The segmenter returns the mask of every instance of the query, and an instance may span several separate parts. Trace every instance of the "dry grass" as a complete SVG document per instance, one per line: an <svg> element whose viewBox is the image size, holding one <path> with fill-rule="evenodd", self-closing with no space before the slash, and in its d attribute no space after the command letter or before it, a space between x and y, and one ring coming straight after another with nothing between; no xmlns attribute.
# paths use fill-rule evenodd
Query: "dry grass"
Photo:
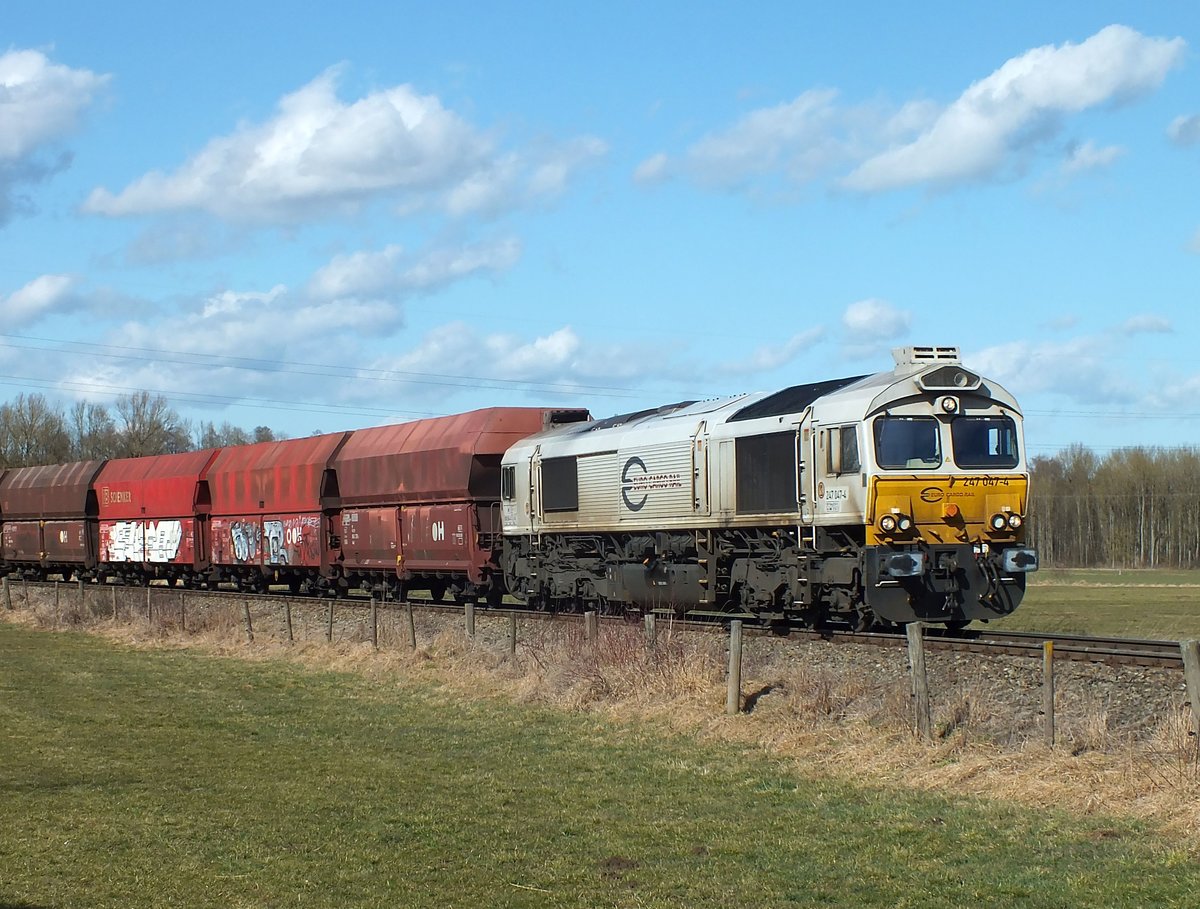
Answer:
<svg viewBox="0 0 1200 909"><path fill-rule="evenodd" d="M460 617L417 612L418 649L410 650L404 612L381 613L378 651L370 645L365 609L339 609L333 644L327 643L325 603L298 604L293 611L294 644L287 644L281 606L272 603L253 607L254 643L248 643L241 605L188 593L185 634L169 593L148 623L142 593L130 590L114 621L107 593L82 605L63 596L56 609L43 592L0 617L43 627L86 629L127 645L143 647L189 647L250 659L287 659L315 669L354 672L390 685L412 678L435 682L446 699L497 697L653 724L667 731L756 747L793 763L799 774L818 774L870 786L978 796L1036 807L1136 818L1181 839L1190 851L1200 853L1200 759L1188 709L1170 712L1140 741L1113 733L1104 702L1098 701L1062 726L1061 747L1050 750L1027 734L1000 741L995 730L1014 727L1015 717L993 689L969 684L943 692L936 709L934 742L919 743L911 732L911 698L903 671L879 676L777 659L751 649L743 671L748 713L724 716L726 656L722 639L660 625L656 648L648 650L641 624L604 623L598 643L585 641L580 623L565 619L521 621L517 657L508 655L508 620L482 612L475 640L466 639Z"/></svg>

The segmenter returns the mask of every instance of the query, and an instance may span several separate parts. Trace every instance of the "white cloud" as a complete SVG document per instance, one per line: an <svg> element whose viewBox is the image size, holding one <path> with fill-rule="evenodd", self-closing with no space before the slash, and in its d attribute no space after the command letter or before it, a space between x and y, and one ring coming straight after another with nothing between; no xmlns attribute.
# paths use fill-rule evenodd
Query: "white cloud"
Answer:
<svg viewBox="0 0 1200 909"><path fill-rule="evenodd" d="M204 393L231 400L257 396L324 403L353 400L377 409L382 390L391 395L397 386L382 385L367 373L357 374L379 340L395 347L404 321L404 300L414 295L432 293L458 280L501 271L516 263L521 247L515 239L503 238L473 245L441 247L411 255L397 245L335 257L297 290L280 283L265 290L226 289L176 304L172 313L165 302L126 319L109 334L122 347L170 352L117 362L92 362L82 354L59 374L65 386L120 387ZM562 337L555 335L529 346L498 341L493 355L506 372L517 372L521 356L530 358L529 373L575 369L564 361ZM46 280L12 296L12 300L50 300L56 286ZM432 347L424 368L433 374L447 372L446 351ZM455 362L480 362L478 338L457 352ZM445 338L462 337L463 333L452 326ZM419 398L437 398L424 390Z"/></svg>
<svg viewBox="0 0 1200 909"><path fill-rule="evenodd" d="M1200 254L1200 229L1198 229L1189 242L1187 248L1194 253Z"/></svg>
<svg viewBox="0 0 1200 909"><path fill-rule="evenodd" d="M725 130L710 133L688 149L686 160L687 169L699 182L725 188L734 188L755 177L783 172L794 182L805 182L845 153L845 140L839 136L845 119L835 104L838 92L828 89L806 91L790 102L753 111Z"/></svg>
<svg viewBox="0 0 1200 909"><path fill-rule="evenodd" d="M428 251L418 257L408 255L400 245L390 245L378 251L364 251L338 256L315 274L309 283L309 291L313 296L324 299L379 297L395 298L417 292L429 292L463 278L482 273L494 273L509 269L518 261L521 251L520 242L513 237L457 248L445 248Z"/></svg>
<svg viewBox="0 0 1200 909"><path fill-rule="evenodd" d="M0 327L9 328L29 325L53 313L61 313L78 307L78 301L71 292L75 283L71 277L64 275L42 275L5 297L0 297Z"/></svg>
<svg viewBox="0 0 1200 909"><path fill-rule="evenodd" d="M725 190L775 194L843 172L839 185L852 191L877 192L920 184L947 186L968 182L1007 178L1027 168L1034 150L1057 134L1069 116L1098 106L1120 104L1155 89L1183 59L1184 39L1150 38L1122 25L1108 26L1081 43L1038 47L1011 59L989 75L969 86L957 100L945 107L920 97L890 108L882 102L844 104L834 88L810 89L783 103L750 111L728 126L711 131L673 159L663 151L639 163L633 179L646 185L682 173L701 185ZM1087 142L1074 147L1064 170L1071 174L1111 164L1124 150Z"/></svg>
<svg viewBox="0 0 1200 909"><path fill-rule="evenodd" d="M592 342L583 338L569 325L530 338L511 333L482 333L466 322L456 321L431 330L411 349L397 355L374 359L363 370L368 375L386 374L410 383L403 386L405 399L427 406L440 406L464 390L490 389L488 398L496 401L497 391L511 401L511 395L527 395L537 402L575 402L605 412L631 409L630 400L644 407L645 396L632 389L649 378L679 379L663 351ZM348 396L365 396L373 390L369 385L346 388Z"/></svg>
<svg viewBox="0 0 1200 909"><path fill-rule="evenodd" d="M722 364L716 364L715 371L725 375L749 375L768 372L786 365L802 353L812 349L825 335L825 327L817 327L797 334L781 344L760 346L745 359Z"/></svg>
<svg viewBox="0 0 1200 909"><path fill-rule="evenodd" d="M1167 132L1169 139L1174 143L1183 147L1200 144L1200 114L1179 115L1169 124Z"/></svg>
<svg viewBox="0 0 1200 909"><path fill-rule="evenodd" d="M356 212L371 199L392 197L404 212L438 206L458 214L560 192L575 169L607 150L601 141L584 137L531 154L497 154L494 140L442 105L437 96L420 94L410 85L394 86L346 103L337 96L338 68L334 67L280 101L274 115L263 123L243 125L229 135L215 138L174 172L150 171L117 193L96 187L83 204L86 212L118 216L194 210L207 212L231 220L290 223L312 218Z"/></svg>
<svg viewBox="0 0 1200 909"><path fill-rule="evenodd" d="M1069 147L1062 168L1064 174L1070 176L1092 170L1109 166L1126 153L1126 149L1119 146L1110 146L1099 148L1090 140L1081 144L1074 144Z"/></svg>
<svg viewBox="0 0 1200 909"><path fill-rule="evenodd" d="M1075 403L1090 405L1127 405L1136 401L1139 395L1119 357L1120 339L1116 332L1104 332L1056 341L1016 341L999 344L964 355L964 361L990 379L994 379L1014 393L1028 407L1028 396L1046 394L1064 397Z"/></svg>
<svg viewBox="0 0 1200 909"><path fill-rule="evenodd" d="M111 77L52 63L44 54L34 50L13 50L0 56L0 161L14 161L26 157L43 145L61 139L75 129L83 112Z"/></svg>
<svg viewBox="0 0 1200 909"><path fill-rule="evenodd" d="M664 153L658 153L638 164L634 171L633 178L636 182L643 184L654 184L664 182L669 176L670 158Z"/></svg>
<svg viewBox="0 0 1200 909"><path fill-rule="evenodd" d="M486 163L448 192L441 205L451 215L477 214L494 217L512 209L553 199L564 192L571 177L589 164L607 154L608 145L595 137L583 137L518 153L506 154Z"/></svg>
<svg viewBox="0 0 1200 909"><path fill-rule="evenodd" d="M1126 335L1139 334L1161 334L1173 332L1173 327L1169 320L1162 317L1150 314L1142 314L1130 318L1120 326L1119 332Z"/></svg>
<svg viewBox="0 0 1200 909"><path fill-rule="evenodd" d="M947 184L996 178L1016 166L1023 151L1054 134L1064 116L1103 104L1128 100L1158 87L1170 69L1182 62L1184 39L1148 38L1125 26L1112 25L1077 45L1043 46L1009 60L993 73L971 86L912 142L893 147L861 163L843 182L849 188L870 192L924 183Z"/></svg>
<svg viewBox="0 0 1200 909"><path fill-rule="evenodd" d="M39 159L39 154L77 129L82 115L109 80L109 76L52 63L42 52L32 50L12 50L0 56L0 225L16 211L31 209L30 202L16 195L20 186L39 182L66 167L70 161L70 155L61 154L48 161Z"/></svg>
<svg viewBox="0 0 1200 909"><path fill-rule="evenodd" d="M1169 400L1186 410L1183 398L1177 397L1182 377L1165 375L1156 364L1161 362L1157 353L1147 356L1139 353L1137 336L1174 333L1170 320L1152 314L1139 314L1117 325L1097 328L1089 333L1060 339L1010 341L965 354L963 360L983 374L1007 387L1028 408L1036 395L1056 397L1087 408L1114 407L1158 411ZM1160 345L1162 341L1154 339L1145 343Z"/></svg>
<svg viewBox="0 0 1200 909"><path fill-rule="evenodd" d="M912 316L910 312L903 310L884 300L873 298L869 298L850 304L843 313L842 324L850 342L854 344L873 343L895 339L907 332L911 324Z"/></svg>

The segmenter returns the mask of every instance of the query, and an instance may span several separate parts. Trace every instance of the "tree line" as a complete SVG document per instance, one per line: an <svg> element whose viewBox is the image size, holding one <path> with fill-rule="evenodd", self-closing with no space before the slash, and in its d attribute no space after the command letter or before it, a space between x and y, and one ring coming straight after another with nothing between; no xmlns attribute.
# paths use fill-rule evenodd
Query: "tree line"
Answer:
<svg viewBox="0 0 1200 909"><path fill-rule="evenodd" d="M1031 463L1030 540L1038 547L1042 564L1048 567L1170 568L1185 569L1200 567L1200 448L1157 448L1137 447L1118 449L1102 457L1078 444L1052 457L1035 458Z"/></svg>
<svg viewBox="0 0 1200 909"><path fill-rule="evenodd" d="M13 401L0 405L0 469L90 460L147 456L281 439L286 437L262 425L248 431L225 422L218 426L212 422L191 423L181 418L163 396L137 392L118 397L111 408L104 404L80 401L66 410L39 394L20 395Z"/></svg>

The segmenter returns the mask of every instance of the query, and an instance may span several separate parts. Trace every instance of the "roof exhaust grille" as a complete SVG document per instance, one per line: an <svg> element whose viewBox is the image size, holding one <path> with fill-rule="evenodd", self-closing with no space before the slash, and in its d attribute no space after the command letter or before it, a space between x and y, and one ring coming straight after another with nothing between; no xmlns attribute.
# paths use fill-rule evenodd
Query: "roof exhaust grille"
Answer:
<svg viewBox="0 0 1200 909"><path fill-rule="evenodd" d="M961 363L959 347L914 347L895 348L892 352L895 363L898 368L930 365L940 363Z"/></svg>

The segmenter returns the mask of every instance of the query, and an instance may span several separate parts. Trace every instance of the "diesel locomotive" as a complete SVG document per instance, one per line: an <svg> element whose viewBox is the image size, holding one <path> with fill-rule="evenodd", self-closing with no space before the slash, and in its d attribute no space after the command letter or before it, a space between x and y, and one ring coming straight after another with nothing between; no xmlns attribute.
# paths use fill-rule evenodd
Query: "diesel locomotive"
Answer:
<svg viewBox="0 0 1200 909"><path fill-rule="evenodd" d="M956 625L1008 615L1016 608L1038 559L1025 540L1029 477L1023 450L1021 411L1007 390L962 365L957 348L913 347L894 350L895 368L888 372L797 386L775 392L682 403L605 419L573 424L523 439L508 450L502 465L503 568L508 592L527 603L751 613L765 619L846 623L855 628L920 620Z"/></svg>
<svg viewBox="0 0 1200 909"><path fill-rule="evenodd" d="M734 612L816 625L831 622L857 627L922 620L953 625L1007 615L1018 605L1038 555L1025 541L1029 483L1019 406L1005 389L962 365L957 348L915 347L896 351L894 370L761 393L683 403L597 420L583 409L495 408L396 425L181 454L12 469L0 473L0 573L89 579L101 582L171 584L341 595L356 587L400 597L410 588L501 605L506 594L538 608Z"/></svg>

